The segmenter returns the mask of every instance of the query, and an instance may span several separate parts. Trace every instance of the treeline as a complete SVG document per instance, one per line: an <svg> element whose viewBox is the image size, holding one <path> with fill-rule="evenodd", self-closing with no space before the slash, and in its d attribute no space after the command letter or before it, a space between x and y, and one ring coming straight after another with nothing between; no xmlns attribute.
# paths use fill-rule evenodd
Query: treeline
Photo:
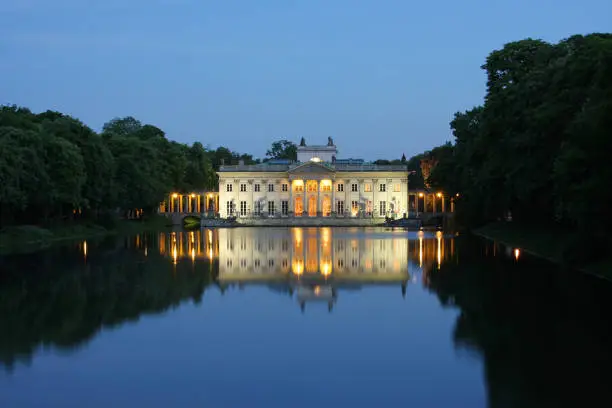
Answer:
<svg viewBox="0 0 612 408"><path fill-rule="evenodd" d="M612 167L609 162L612 147L612 34L592 34L587 36L577 35L555 44L529 39L511 43L490 54L482 67L487 73L487 89L483 105L462 113L456 113L451 125L456 142L439 152L430 179L433 186L461 194L458 212L472 226L511 216L514 222L565 228L576 233L567 253L576 252L586 256L600 255L610 246L612 181Z"/></svg>
<svg viewBox="0 0 612 408"><path fill-rule="evenodd" d="M76 216L95 219L135 209L142 209L145 213L154 210L169 191L189 192L195 190L211 190L217 188L216 170L221 162L236 163L241 159L248 163L255 162L251 155L239 154L223 147L211 151L198 142L188 145L168 140L162 130L152 125L142 123L132 117L116 118L105 124L100 135L74 117L51 111L35 114L26 108L14 106L1 106L0 111L0 226L19 224L35 224L72 218Z"/></svg>

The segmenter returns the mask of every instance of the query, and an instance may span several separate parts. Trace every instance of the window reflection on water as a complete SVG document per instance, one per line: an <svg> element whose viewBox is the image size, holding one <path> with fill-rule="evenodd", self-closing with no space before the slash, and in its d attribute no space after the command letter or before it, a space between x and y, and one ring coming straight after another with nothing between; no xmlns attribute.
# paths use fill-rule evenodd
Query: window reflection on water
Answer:
<svg viewBox="0 0 612 408"><path fill-rule="evenodd" d="M283 283L297 293L296 297L302 308L308 300L326 300L331 308L343 286L368 285L398 285L404 295L407 283L421 280L427 285L429 272L435 267L439 268L445 259L454 255L454 236L445 236L440 232L377 231L373 233L362 229L337 229L325 227L321 228L301 228L265 229L251 228L229 229L204 229L193 231L161 232L158 237L159 253L170 260L175 265L184 262L194 263L216 261L218 268L216 279L220 285L259 283Z"/></svg>

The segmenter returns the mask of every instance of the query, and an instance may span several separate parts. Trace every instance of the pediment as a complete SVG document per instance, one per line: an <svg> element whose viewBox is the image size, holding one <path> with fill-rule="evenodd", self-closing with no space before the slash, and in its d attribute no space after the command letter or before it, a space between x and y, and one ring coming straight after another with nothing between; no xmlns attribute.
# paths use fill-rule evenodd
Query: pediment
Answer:
<svg viewBox="0 0 612 408"><path fill-rule="evenodd" d="M321 174L334 174L336 171L323 164L318 163L314 162L309 162L300 165L288 171L289 174L302 174L306 173L310 174L314 173Z"/></svg>

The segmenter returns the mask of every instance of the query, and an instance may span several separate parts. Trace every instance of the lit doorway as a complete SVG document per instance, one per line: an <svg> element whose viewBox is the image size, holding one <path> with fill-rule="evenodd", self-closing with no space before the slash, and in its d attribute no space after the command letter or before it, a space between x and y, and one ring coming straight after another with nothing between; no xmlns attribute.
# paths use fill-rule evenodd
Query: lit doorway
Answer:
<svg viewBox="0 0 612 408"><path fill-rule="evenodd" d="M315 217L317 214L317 196L313 195L311 195L308 200L308 215L311 217Z"/></svg>
<svg viewBox="0 0 612 408"><path fill-rule="evenodd" d="M302 216L303 214L304 209L303 208L303 198L299 196L295 198L295 202L294 209L295 216Z"/></svg>

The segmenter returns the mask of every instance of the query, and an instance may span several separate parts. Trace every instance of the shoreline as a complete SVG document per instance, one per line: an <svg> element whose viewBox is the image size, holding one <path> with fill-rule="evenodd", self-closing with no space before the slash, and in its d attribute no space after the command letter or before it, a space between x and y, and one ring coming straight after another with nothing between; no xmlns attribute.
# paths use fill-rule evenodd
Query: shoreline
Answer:
<svg viewBox="0 0 612 408"><path fill-rule="evenodd" d="M544 232L522 226L499 223L493 223L470 231L471 233L482 238L499 243L506 246L520 249L523 252L554 264L596 277L612 283L612 258L608 257L604 259L589 263L580 267L569 265L560 257L562 252L562 240L559 239L559 234L552 232ZM525 236L530 237L530 239L524 239Z"/></svg>
<svg viewBox="0 0 612 408"><path fill-rule="evenodd" d="M33 253L57 245L72 241L92 239L98 239L115 235L124 235L153 232L171 229L164 219L155 217L147 220L120 220L114 228L108 228L95 224L73 224L54 226L42 226L24 225L11 227L0 230L0 256Z"/></svg>

